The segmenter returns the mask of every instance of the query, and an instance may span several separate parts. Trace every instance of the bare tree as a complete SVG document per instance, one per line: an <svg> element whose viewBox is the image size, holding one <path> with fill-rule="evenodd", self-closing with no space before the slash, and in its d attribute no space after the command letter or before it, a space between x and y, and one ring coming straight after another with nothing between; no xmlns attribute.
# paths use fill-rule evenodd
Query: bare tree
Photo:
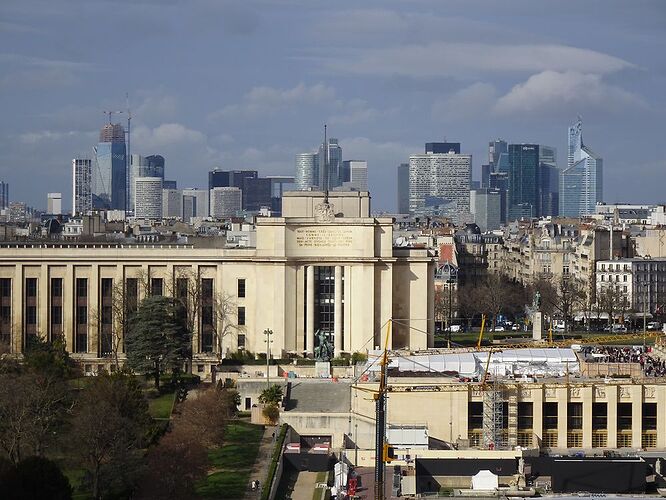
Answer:
<svg viewBox="0 0 666 500"><path fill-rule="evenodd" d="M621 290L619 285L615 285L614 283L607 283L606 285L602 286L598 293L599 304L601 309L608 314L608 324L612 325L614 321L614 317L616 313L626 311L628 308L628 303L626 293Z"/></svg>

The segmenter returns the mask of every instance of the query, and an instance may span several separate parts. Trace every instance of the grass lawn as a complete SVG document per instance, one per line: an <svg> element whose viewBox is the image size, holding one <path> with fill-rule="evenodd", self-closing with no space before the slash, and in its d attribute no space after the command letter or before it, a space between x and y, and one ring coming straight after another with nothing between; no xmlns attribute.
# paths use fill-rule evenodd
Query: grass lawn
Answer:
<svg viewBox="0 0 666 500"><path fill-rule="evenodd" d="M209 460L211 468L217 470L197 485L196 490L197 494L204 498L237 499L243 497L249 482L251 470L255 462L264 430L263 426L254 425L241 421L233 421L227 425L224 445L209 452Z"/></svg>
<svg viewBox="0 0 666 500"><path fill-rule="evenodd" d="M83 479L85 471L81 469L63 469L63 473L67 478L72 488L72 500L87 500L91 498L90 492L82 492L78 491L80 484Z"/></svg>
<svg viewBox="0 0 666 500"><path fill-rule="evenodd" d="M171 412L174 402L175 392L171 392L162 395L156 398L148 400L149 414L156 419L166 419L170 418Z"/></svg>

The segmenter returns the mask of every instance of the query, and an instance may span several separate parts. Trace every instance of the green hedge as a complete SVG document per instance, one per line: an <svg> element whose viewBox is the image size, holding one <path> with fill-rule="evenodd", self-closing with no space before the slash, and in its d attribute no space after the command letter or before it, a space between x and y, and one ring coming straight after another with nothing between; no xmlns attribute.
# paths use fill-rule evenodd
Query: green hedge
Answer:
<svg viewBox="0 0 666 500"><path fill-rule="evenodd" d="M268 500L277 467L278 462L281 455L284 442L288 428L288 424L283 424L281 427L272 457L266 480L264 483L264 488L261 495L261 500Z"/></svg>

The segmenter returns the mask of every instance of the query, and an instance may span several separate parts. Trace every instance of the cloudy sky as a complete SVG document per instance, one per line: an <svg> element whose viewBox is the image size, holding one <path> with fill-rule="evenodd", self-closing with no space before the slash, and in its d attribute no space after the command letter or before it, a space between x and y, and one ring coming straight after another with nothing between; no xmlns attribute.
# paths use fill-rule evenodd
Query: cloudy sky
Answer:
<svg viewBox="0 0 666 500"><path fill-rule="evenodd" d="M258 169L261 174L294 174L294 154L313 150L321 140L324 121L329 124L330 135L339 138L345 159L367 159L374 210L396 210L396 165L422 150L424 142L445 139L461 142L464 152L473 154L474 178L480 177L480 166L487 161L487 141L499 137L511 142L533 142L556 146L560 168L565 165L566 127L579 114L583 117L585 142L605 159L605 201L665 202L666 64L666 1L560 0L487 0L368 0L364 1L274 0L2 0L0 9L0 179L10 183L10 197L45 209L47 191L62 191L66 209L71 205L71 157L89 154L105 119L102 110L123 110L128 92L133 117L132 152L165 155L168 178L176 179L181 187L207 185L207 171L213 167Z"/></svg>

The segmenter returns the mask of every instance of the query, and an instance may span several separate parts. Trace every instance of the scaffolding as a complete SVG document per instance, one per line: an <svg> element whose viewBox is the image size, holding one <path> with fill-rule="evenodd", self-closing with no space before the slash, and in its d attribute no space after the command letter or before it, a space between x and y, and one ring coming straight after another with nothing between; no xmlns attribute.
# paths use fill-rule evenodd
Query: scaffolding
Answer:
<svg viewBox="0 0 666 500"><path fill-rule="evenodd" d="M506 442L503 431L504 429L504 419L503 410L505 397L504 396L504 389L502 385L495 376L491 382L487 384L483 396L483 446L487 449L506 449Z"/></svg>

